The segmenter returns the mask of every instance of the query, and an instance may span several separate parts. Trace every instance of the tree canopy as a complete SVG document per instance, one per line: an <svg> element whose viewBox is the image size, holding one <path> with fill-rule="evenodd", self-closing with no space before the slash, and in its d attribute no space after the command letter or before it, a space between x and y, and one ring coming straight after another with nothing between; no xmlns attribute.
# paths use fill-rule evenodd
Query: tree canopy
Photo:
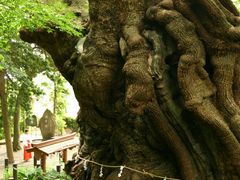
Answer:
<svg viewBox="0 0 240 180"><path fill-rule="evenodd" d="M19 38L20 30L26 30L30 32L44 29L47 33L51 33L57 30L68 34L77 37L81 36L81 26L76 18L76 16L72 10L68 5L60 0L43 1L39 0L18 0L14 1L0 0L0 71L4 73L6 80L7 78L6 92L0 92L7 95L7 100L8 112L8 120L11 126L6 125L10 128L12 125L11 121L13 118L14 129L14 145L15 143L15 137L19 138L19 116L22 116L21 123L27 117L23 115L25 114L31 115L32 97L33 95L38 96L43 94L43 92L39 87L34 84L33 79L35 77L40 73L44 72L51 80L52 74L59 79L61 79L57 73L52 61L48 53L35 44L30 44L23 41ZM64 98L58 97L58 117L61 117L65 106L63 102ZM59 89L56 95L61 94L61 91L66 91L63 85L63 81L60 80L55 82ZM63 129L64 125L62 120L59 120L59 126ZM19 109L23 110L21 114ZM10 133L11 128L7 131Z"/></svg>
<svg viewBox="0 0 240 180"><path fill-rule="evenodd" d="M20 29L24 27L30 31L35 30L39 28L46 28L50 33L55 27L63 31L73 35L80 36L81 34L81 26L73 21L75 17L74 13L67 8L67 5L58 0L50 1L46 2L39 0L17 0L11 1L5 0L1 0L0 3L0 48L3 49L7 48L10 39L15 39L19 34Z"/></svg>

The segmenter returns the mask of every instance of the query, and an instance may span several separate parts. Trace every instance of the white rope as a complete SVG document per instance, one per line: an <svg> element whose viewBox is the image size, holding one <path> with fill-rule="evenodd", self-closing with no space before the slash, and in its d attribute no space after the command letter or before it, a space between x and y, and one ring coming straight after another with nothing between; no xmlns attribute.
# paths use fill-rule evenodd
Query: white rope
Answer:
<svg viewBox="0 0 240 180"><path fill-rule="evenodd" d="M136 172L140 174L147 175L151 176L153 178L157 178L165 180L179 180L181 179L174 178L163 176L156 175L152 173L146 172L145 170L141 171L136 169L130 168L132 167L122 166L124 165L119 166L102 164L97 162L86 159L79 156L77 157L82 160L83 160L83 164L84 170L87 170L87 162L97 165L101 167L100 170L100 175L98 176L102 177L103 175L103 167L112 168L120 168L120 172L118 173L118 177L121 177L123 169L127 169L131 171Z"/></svg>

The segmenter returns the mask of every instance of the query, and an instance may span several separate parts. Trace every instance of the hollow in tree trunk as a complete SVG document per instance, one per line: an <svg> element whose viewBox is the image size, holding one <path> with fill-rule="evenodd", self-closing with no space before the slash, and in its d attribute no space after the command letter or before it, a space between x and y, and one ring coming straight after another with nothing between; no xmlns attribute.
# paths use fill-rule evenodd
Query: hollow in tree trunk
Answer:
<svg viewBox="0 0 240 180"><path fill-rule="evenodd" d="M225 179L240 179L240 64L240 22L239 13L230 0L133 0L89 0L90 29L84 44L83 52L80 57L71 56L74 50L65 50L76 44L76 38L72 37L48 34L43 31L33 32L21 31L22 39L36 42L51 54L56 65L64 76L72 85L81 109L78 118L81 138L79 156L85 159L111 166L122 165L126 166L121 175L121 179L143 180L164 177L169 177L189 180L198 179L218 180ZM87 163L87 171L84 170L85 163L81 159L77 159L70 170L72 176L76 179L102 179L113 180L118 178L120 168L113 168L103 167L103 177L99 177L100 166L93 163ZM68 39L66 46L62 45L62 50L60 55L54 51L55 44L64 42L64 38ZM52 46L39 37L51 37ZM149 173L156 175L152 178Z"/></svg>

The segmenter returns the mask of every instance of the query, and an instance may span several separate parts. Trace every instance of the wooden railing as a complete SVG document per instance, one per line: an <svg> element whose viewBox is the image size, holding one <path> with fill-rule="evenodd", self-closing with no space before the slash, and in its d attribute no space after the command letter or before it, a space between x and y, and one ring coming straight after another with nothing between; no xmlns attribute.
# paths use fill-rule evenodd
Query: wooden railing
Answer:
<svg viewBox="0 0 240 180"><path fill-rule="evenodd" d="M40 160L41 164L41 167L44 172L46 172L46 159L48 155L58 152L62 152L62 158L64 163L68 162L67 161L67 150L75 147L79 145L79 140L80 139L76 138L76 133L72 133L72 134L54 138L52 139L41 142L36 143L32 143L32 147L28 149L27 148L27 152L33 152L34 154L34 166L37 166L37 160Z"/></svg>

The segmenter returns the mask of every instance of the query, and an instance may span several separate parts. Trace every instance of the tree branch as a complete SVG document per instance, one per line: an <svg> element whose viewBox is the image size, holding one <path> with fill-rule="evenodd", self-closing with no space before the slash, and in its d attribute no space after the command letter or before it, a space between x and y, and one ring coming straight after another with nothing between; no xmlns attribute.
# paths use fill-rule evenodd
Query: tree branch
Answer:
<svg viewBox="0 0 240 180"><path fill-rule="evenodd" d="M68 70L70 70L63 65L71 58L71 57L75 50L75 47L79 39L79 37L69 35L69 34L57 30L53 32L49 32L48 33L46 29L38 29L35 31L31 32L25 29L24 29L20 31L20 38L25 41L30 43L34 43L41 47L48 52L51 56L56 66L64 77L70 82L72 81L72 77L69 75Z"/></svg>

